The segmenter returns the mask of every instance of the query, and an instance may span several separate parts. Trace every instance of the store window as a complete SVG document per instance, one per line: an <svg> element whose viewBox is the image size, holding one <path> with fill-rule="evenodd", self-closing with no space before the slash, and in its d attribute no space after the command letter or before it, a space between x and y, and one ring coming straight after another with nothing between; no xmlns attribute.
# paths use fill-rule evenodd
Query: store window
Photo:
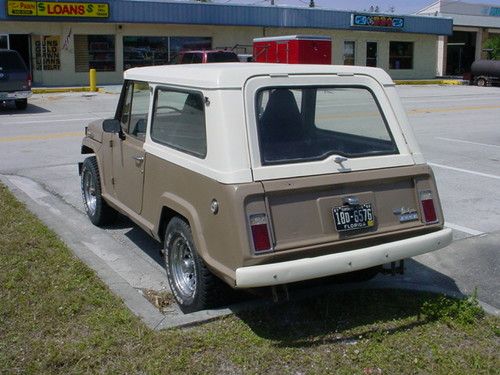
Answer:
<svg viewBox="0 0 500 375"><path fill-rule="evenodd" d="M371 67L376 67L377 65L377 42L367 42L366 47L366 66Z"/></svg>
<svg viewBox="0 0 500 375"><path fill-rule="evenodd" d="M355 42L353 41L344 41L344 45L343 62L344 65L355 65Z"/></svg>
<svg viewBox="0 0 500 375"><path fill-rule="evenodd" d="M168 51L169 43L168 37L152 36L123 36L123 70L139 66L163 65L168 63L169 59Z"/></svg>
<svg viewBox="0 0 500 375"><path fill-rule="evenodd" d="M89 69L93 68L99 71L116 71L115 60L115 37L112 35L74 35L75 55L75 72L88 72Z"/></svg>
<svg viewBox="0 0 500 375"><path fill-rule="evenodd" d="M402 69L413 69L413 42L390 42L389 61L389 68L397 70Z"/></svg>
<svg viewBox="0 0 500 375"><path fill-rule="evenodd" d="M169 54L170 59L174 58L180 51L187 50L195 50L212 49L212 37L170 37L170 43Z"/></svg>

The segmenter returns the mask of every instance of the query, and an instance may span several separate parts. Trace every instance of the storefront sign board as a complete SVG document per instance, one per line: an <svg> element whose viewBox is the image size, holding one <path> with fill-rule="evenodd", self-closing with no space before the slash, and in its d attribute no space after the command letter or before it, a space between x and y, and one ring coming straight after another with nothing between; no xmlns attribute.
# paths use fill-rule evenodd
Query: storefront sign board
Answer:
<svg viewBox="0 0 500 375"><path fill-rule="evenodd" d="M7 3L7 14L10 16L61 17L75 17L98 18L109 18L109 4L105 3L90 3L68 2L25 1L8 0Z"/></svg>
<svg viewBox="0 0 500 375"><path fill-rule="evenodd" d="M351 14L351 26L377 27L384 28L395 28L399 29L404 27L404 17L399 17L380 15Z"/></svg>

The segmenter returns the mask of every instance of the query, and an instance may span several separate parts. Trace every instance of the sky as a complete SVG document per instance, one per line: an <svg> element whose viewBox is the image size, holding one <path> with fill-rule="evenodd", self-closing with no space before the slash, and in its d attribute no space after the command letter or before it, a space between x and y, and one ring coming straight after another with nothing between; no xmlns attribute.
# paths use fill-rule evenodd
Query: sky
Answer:
<svg viewBox="0 0 500 375"><path fill-rule="evenodd" d="M371 8L369 6L379 6L380 12L388 12L391 7L395 7L395 13L404 14L410 14L415 12L434 2L433 0L315 0L316 6L319 8L346 10L356 10L360 11ZM240 4L269 5L272 0L212 0L213 2L218 3ZM309 0L275 0L275 5L287 6L306 6L309 4ZM465 0L469 3L474 3L489 4L495 6L500 6L500 0Z"/></svg>

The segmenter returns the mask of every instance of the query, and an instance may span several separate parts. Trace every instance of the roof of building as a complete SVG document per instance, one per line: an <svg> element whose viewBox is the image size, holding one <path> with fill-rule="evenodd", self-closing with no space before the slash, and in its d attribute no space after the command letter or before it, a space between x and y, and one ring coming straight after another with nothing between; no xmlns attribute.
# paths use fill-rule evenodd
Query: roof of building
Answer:
<svg viewBox="0 0 500 375"><path fill-rule="evenodd" d="M500 6L491 4L486 4L468 3L463 1L447 0L440 1L437 1L429 5L417 12L417 14L452 18L454 26L470 26L477 27L500 28Z"/></svg>
<svg viewBox="0 0 500 375"><path fill-rule="evenodd" d="M286 75L338 75L342 76L357 75L372 77L384 85L394 84L392 80L384 70L377 68L354 66L320 65L292 64L246 63L214 63L212 64L201 64L169 65L133 68L126 71L123 76L127 79L166 84L210 89L225 88L242 88L248 79L255 76Z"/></svg>
<svg viewBox="0 0 500 375"><path fill-rule="evenodd" d="M6 12L7 7L0 7L0 20L60 22L91 22L189 24L275 27L322 29L339 29L411 33L443 35L452 35L452 20L443 18L409 15L380 14L361 12L345 11L317 8L245 5L187 2L120 0L106 0L109 5L109 18L42 17L36 16L9 16ZM352 21L354 14L372 17L390 17L404 20L395 27L387 27L375 26L369 23L362 26L353 26ZM103 2L100 0L85 0L90 3Z"/></svg>

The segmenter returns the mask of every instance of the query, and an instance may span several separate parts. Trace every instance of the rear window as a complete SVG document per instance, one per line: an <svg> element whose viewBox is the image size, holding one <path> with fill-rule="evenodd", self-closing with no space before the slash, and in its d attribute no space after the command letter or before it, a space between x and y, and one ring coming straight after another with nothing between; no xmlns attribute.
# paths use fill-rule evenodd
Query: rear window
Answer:
<svg viewBox="0 0 500 375"><path fill-rule="evenodd" d="M361 87L309 87L267 88L259 91L256 100L257 122L262 165L304 162L324 159L332 155L340 155L352 158L356 157L394 154L398 151L385 119L371 91Z"/></svg>
<svg viewBox="0 0 500 375"><path fill-rule="evenodd" d="M0 54L0 66L2 70L19 71L26 71L27 69L23 61L20 56L16 52L10 51L2 51Z"/></svg>
<svg viewBox="0 0 500 375"><path fill-rule="evenodd" d="M238 56L235 53L231 52L217 52L213 53L208 53L207 56L207 62L211 63L226 62L239 62Z"/></svg>

